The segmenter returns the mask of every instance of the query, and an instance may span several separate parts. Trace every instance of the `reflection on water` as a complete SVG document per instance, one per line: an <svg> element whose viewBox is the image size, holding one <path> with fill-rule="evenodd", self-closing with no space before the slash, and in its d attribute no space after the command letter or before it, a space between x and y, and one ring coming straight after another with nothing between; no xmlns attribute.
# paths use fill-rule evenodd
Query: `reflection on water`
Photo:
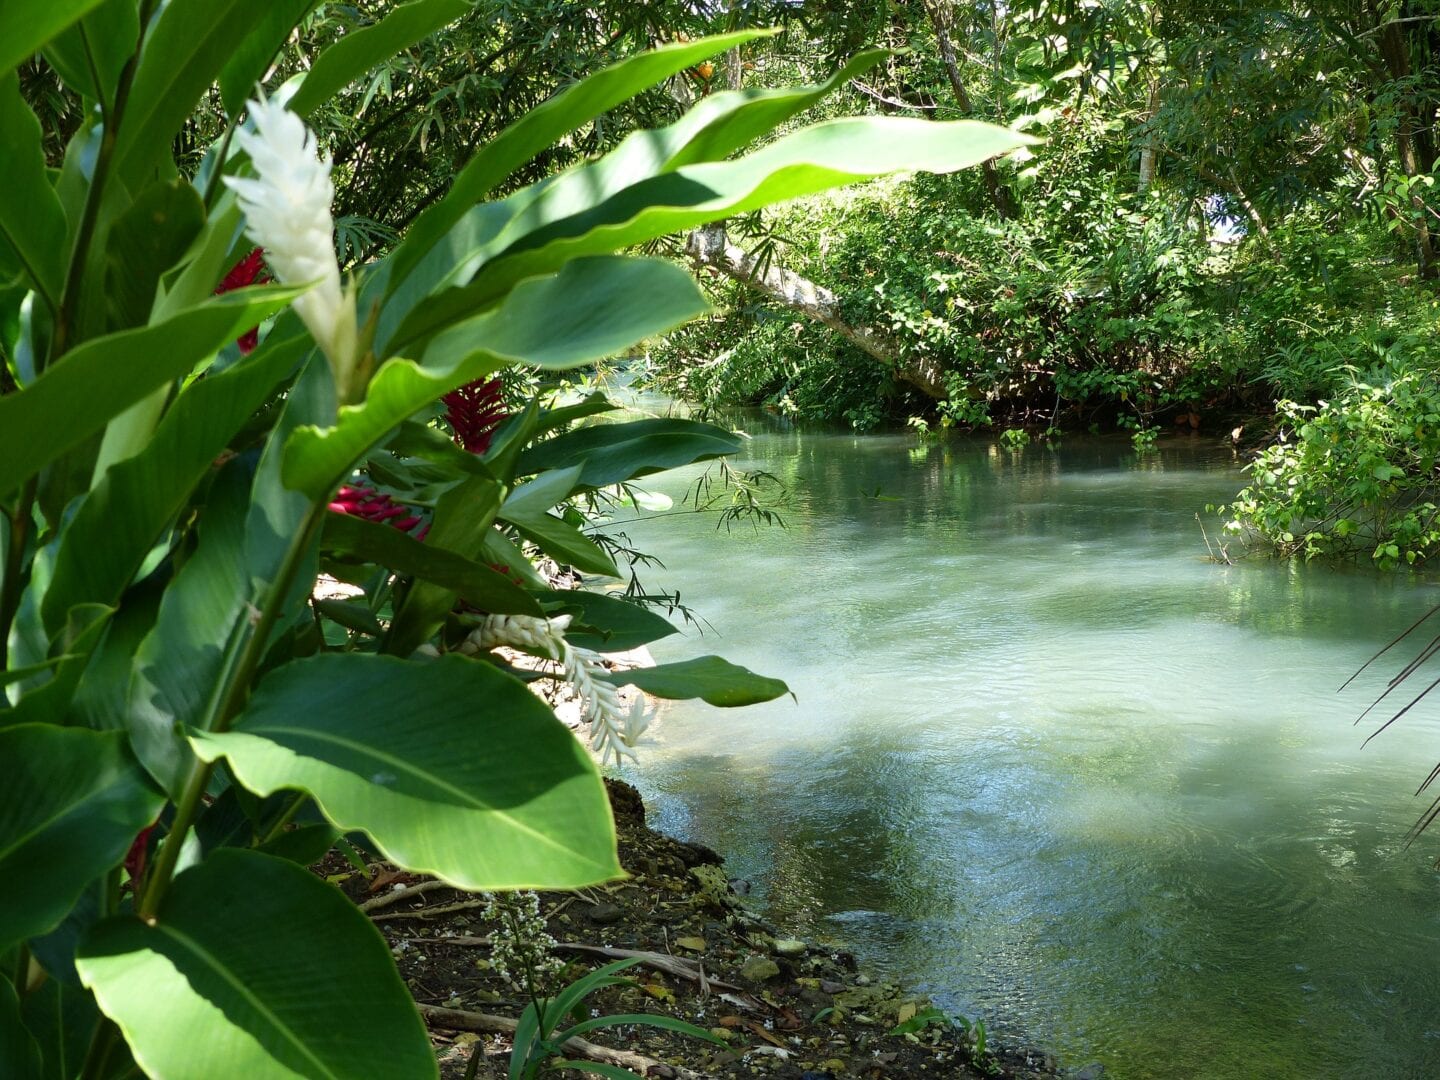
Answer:
<svg viewBox="0 0 1440 1080"><path fill-rule="evenodd" d="M742 463L779 474L797 493L786 530L716 532L713 521L681 516L626 527L632 539L667 562L649 581L682 591L719 634L657 644L660 660L712 651L787 681L799 697L737 712L671 704L635 775L663 827L717 846L787 930L852 943L870 966L921 986L948 1006L1057 1051L1073 1065L1099 1058L1119 1077L1440 1076L1440 878L1430 866L1440 833L1403 852L1403 835L1421 807L1409 794L1440 753L1440 707L1408 718L1364 749L1352 720L1381 680L1337 696L1343 678L1433 602L1433 589L1418 580L1256 561L1228 567L1207 562L1194 512L1233 493L1237 477L1230 455L1189 445L1137 461L1126 442L1083 440L1011 454L977 442L921 446L908 436L860 436L758 431ZM684 474L658 486L678 496Z"/></svg>

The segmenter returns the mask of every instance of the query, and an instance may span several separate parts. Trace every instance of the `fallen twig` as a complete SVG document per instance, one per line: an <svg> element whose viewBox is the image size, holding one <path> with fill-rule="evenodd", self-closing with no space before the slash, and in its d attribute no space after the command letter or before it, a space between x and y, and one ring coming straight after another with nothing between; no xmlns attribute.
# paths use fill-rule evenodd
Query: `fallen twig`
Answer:
<svg viewBox="0 0 1440 1080"><path fill-rule="evenodd" d="M638 959L645 965L660 971L698 983L706 987L716 987L727 990L743 992L741 987L710 978L706 975L700 965L687 959L652 951L635 950L575 943L560 943L553 947L558 950L587 952L613 959Z"/></svg>
<svg viewBox="0 0 1440 1080"><path fill-rule="evenodd" d="M576 1037L566 1041L561 1048L565 1053L628 1069L643 1077L668 1078L672 1080L715 1080L711 1076L680 1066L671 1065L635 1052L607 1047ZM517 1027L515 1020L495 1015L421 1004L416 1006L426 1021L436 1027L470 1032L513 1035Z"/></svg>
<svg viewBox="0 0 1440 1080"><path fill-rule="evenodd" d="M492 902L486 898L479 898L448 904L405 911L383 913L371 916L373 922L391 919L418 918L429 918L433 916L484 907ZM437 938L432 940L446 940Z"/></svg>
<svg viewBox="0 0 1440 1080"><path fill-rule="evenodd" d="M439 880L430 880L385 893L362 902L358 906L361 911L368 912L378 910L434 890L445 888L453 889L455 887Z"/></svg>

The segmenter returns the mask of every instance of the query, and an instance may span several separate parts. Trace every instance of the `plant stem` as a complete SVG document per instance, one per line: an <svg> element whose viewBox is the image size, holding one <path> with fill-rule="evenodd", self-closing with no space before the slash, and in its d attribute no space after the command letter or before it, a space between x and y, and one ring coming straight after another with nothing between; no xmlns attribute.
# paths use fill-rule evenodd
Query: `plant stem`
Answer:
<svg viewBox="0 0 1440 1080"><path fill-rule="evenodd" d="M328 500L312 505L302 526L295 534L267 594L264 605L232 673L218 709L205 730L223 733L243 709L249 695L251 682L263 659L269 640L295 576L322 522ZM153 919L174 874L185 838L197 817L215 765L196 759L180 796L172 826L161 847L154 867L147 879L144 893L137 907L137 914L143 919Z"/></svg>
<svg viewBox="0 0 1440 1080"><path fill-rule="evenodd" d="M86 1056L79 1075L79 1080L104 1080L117 1039L118 1029L111 1019L102 1017L93 1034Z"/></svg>
<svg viewBox="0 0 1440 1080"><path fill-rule="evenodd" d="M310 796L304 792L299 792L292 799L283 812L260 839L255 846L262 846L278 837L302 807Z"/></svg>

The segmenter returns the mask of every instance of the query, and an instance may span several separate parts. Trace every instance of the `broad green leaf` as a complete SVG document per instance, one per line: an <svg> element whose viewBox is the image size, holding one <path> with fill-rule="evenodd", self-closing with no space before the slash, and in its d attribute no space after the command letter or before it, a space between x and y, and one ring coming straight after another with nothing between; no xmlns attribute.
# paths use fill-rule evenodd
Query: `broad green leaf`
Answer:
<svg viewBox="0 0 1440 1080"><path fill-rule="evenodd" d="M511 219L470 255L470 263L482 267L468 285L444 290L416 305L384 348L395 352L505 295L521 280L552 271L573 259L625 249L653 239L786 200L896 172L917 171L944 173L967 167L1034 141L1021 134L976 121L933 122L897 117L855 117L824 122L786 136L739 160L689 165L641 180L612 194L597 194L597 174L606 159L516 193L504 202Z"/></svg>
<svg viewBox="0 0 1440 1080"><path fill-rule="evenodd" d="M487 144L457 176L445 198L419 216L392 257L390 288L392 293L443 236L476 204L515 170L565 135L646 89L705 58L769 34L751 30L689 42L668 44L626 59L575 84L530 111Z"/></svg>
<svg viewBox="0 0 1440 1080"><path fill-rule="evenodd" d="M777 89L752 89L717 93L704 98L678 121L663 128L633 132L599 162L584 170L584 184L558 179L576 213L646 178L693 162L720 159L772 130L837 87L875 64L885 53L873 50L859 55L820 86ZM427 294L443 286L464 284L479 267L475 252L491 243L513 215L513 204L478 205L456 221L402 282L403 269L397 269L391 280L400 282L381 321L378 338L383 346L402 317ZM495 147L492 142L471 165L478 168ZM528 117L497 139L519 132ZM397 264L404 265L405 247L396 254ZM473 204L480 194L466 197Z"/></svg>
<svg viewBox="0 0 1440 1080"><path fill-rule="evenodd" d="M152 925L130 916L100 923L83 944L76 964L83 980L122 1031L141 1069L155 1080L207 1077L301 1077L316 1080L370 1080L380 1071L398 1077L437 1077L437 1066L423 1026L380 933L340 892L286 859L225 848L175 879Z"/></svg>
<svg viewBox="0 0 1440 1080"><path fill-rule="evenodd" d="M0 7L0 76L8 75L23 61L38 51L51 39L99 4L101 0L6 0Z"/></svg>
<svg viewBox="0 0 1440 1080"><path fill-rule="evenodd" d="M134 575L141 562L233 436L271 394L309 346L305 338L268 344L235 366L192 383L170 408L144 451L110 468L66 526L41 611L52 632L74 604L89 602L113 603Z"/></svg>
<svg viewBox="0 0 1440 1080"><path fill-rule="evenodd" d="M240 721L228 733L193 733L197 753L211 761L223 755L242 784L261 795L295 787L310 793L330 820L343 829L367 832L387 858L414 871L434 874L464 889L575 888L620 876L611 815L600 774L581 744L522 683L486 663L450 655L429 663L355 654L327 654L281 667L261 682Z"/></svg>
<svg viewBox="0 0 1440 1080"><path fill-rule="evenodd" d="M494 480L483 477L470 477L447 491L437 503L425 546L451 552L462 559L473 560L481 553L487 536L493 533L492 526L504 491ZM433 636L453 610L460 593L443 584L422 579L412 585L395 617L384 644L384 651L393 655L408 656Z"/></svg>
<svg viewBox="0 0 1440 1080"><path fill-rule="evenodd" d="M327 822L299 826L285 831L260 846L255 850L305 866L310 866L324 857L342 835L339 829Z"/></svg>
<svg viewBox="0 0 1440 1080"><path fill-rule="evenodd" d="M599 424L576 429L530 447L520 457L518 472L522 475L580 465L579 484L591 488L604 487L663 470L738 452L742 445L740 437L727 430L708 424L677 418L651 418L620 424Z"/></svg>
<svg viewBox="0 0 1440 1080"><path fill-rule="evenodd" d="M255 3L244 0L170 0L160 10L148 32L125 108L124 122L117 132L112 167L127 186L135 190L157 173L169 172L172 139L190 117L202 95L215 81L236 48L257 20Z"/></svg>
<svg viewBox="0 0 1440 1080"><path fill-rule="evenodd" d="M250 27L247 33L233 48L218 76L222 102L227 115L236 116L247 97L253 93L257 84L294 28L318 4L320 0L269 0L265 4L253 6Z"/></svg>
<svg viewBox="0 0 1440 1080"><path fill-rule="evenodd" d="M474 6L464 0L413 0L396 6L375 24L348 34L323 52L317 59L288 105L290 109L303 117L335 96L349 84L394 55L471 12Z"/></svg>
<svg viewBox="0 0 1440 1080"><path fill-rule="evenodd" d="M217 297L161 323L98 338L77 347L21 392L0 398L0 496L8 494L50 462L95 434L111 419L162 386L189 373L197 363L289 303L299 290L269 286L242 290Z"/></svg>
<svg viewBox="0 0 1440 1080"><path fill-rule="evenodd" d="M153 821L165 801L125 746L124 735L41 724L27 724L0 730L0 761L6 762L7 782L0 786L0 872L7 887L0 891L0 952L30 937L46 933L58 926L90 880L120 864L138 832Z"/></svg>
<svg viewBox="0 0 1440 1080"><path fill-rule="evenodd" d="M28 690L12 710L0 713L0 727L30 723L64 724L74 719L68 715L72 698L87 668L92 651L102 639L115 608L101 604L78 604L67 613L56 639L56 650L66 658L56 665L51 679Z"/></svg>
<svg viewBox="0 0 1440 1080"><path fill-rule="evenodd" d="M581 532L579 528L540 508L536 499L535 503L507 504L501 508L499 516L558 562L570 565L583 572L615 577L620 577L618 568L609 554Z"/></svg>
<svg viewBox="0 0 1440 1080"><path fill-rule="evenodd" d="M128 690L137 652L144 638L153 628L169 578L164 573L149 575L125 591L101 638L90 653L89 662L69 702L67 722L97 730L125 730L129 719Z"/></svg>
<svg viewBox="0 0 1440 1080"><path fill-rule="evenodd" d="M158 783L177 798L194 758L183 735L185 726L207 726L210 698L242 634L251 595L244 560L244 530L250 486L250 470L239 460L229 463L218 476L200 513L197 545L165 591L155 623L132 655L133 676L122 683L128 705L126 717L134 752Z"/></svg>
<svg viewBox="0 0 1440 1080"><path fill-rule="evenodd" d="M9 1080L42 1080L41 1056L39 1047L23 1023L18 994L7 978L0 977L0 1075Z"/></svg>
<svg viewBox="0 0 1440 1080"><path fill-rule="evenodd" d="M489 613L540 615L540 608L534 598L504 575L485 564L427 542L423 543L389 526L333 512L327 516L322 537L322 548L333 553L379 564L399 573L439 585L478 608Z"/></svg>
<svg viewBox="0 0 1440 1080"><path fill-rule="evenodd" d="M42 1080L74 1080L78 1077L96 1026L101 1017L92 995L79 986L78 981L67 983L51 977L26 995L22 1004L22 1014L28 1030L39 1044L43 1058ZM124 1071L128 1053L115 1054L117 1070L109 1075L115 1076Z"/></svg>
<svg viewBox="0 0 1440 1080"><path fill-rule="evenodd" d="M125 64L137 47L139 36L138 0L104 0L81 20L45 45L44 54L66 85L92 101L101 102L108 108L113 106L116 85Z"/></svg>
<svg viewBox="0 0 1440 1080"><path fill-rule="evenodd" d="M612 673L604 678L617 685L633 685L648 694L665 699L700 699L712 705L724 707L742 706L773 700L790 691L783 681L762 676L715 656L705 656L685 661Z"/></svg>
<svg viewBox="0 0 1440 1080"><path fill-rule="evenodd" d="M678 632L669 621L649 609L610 594L575 589L571 590L549 590L537 597L545 604L548 614L572 613L575 617L566 634L566 639L576 646L602 652L621 652L631 650Z"/></svg>
<svg viewBox="0 0 1440 1080"><path fill-rule="evenodd" d="M117 328L143 325L149 320L162 274L176 264L205 226L207 214L199 194L188 182L180 179L153 183L142 190L128 209L116 219L106 239L105 293L110 325Z"/></svg>
<svg viewBox="0 0 1440 1080"><path fill-rule="evenodd" d="M508 518L512 513L524 516L544 513L567 499L574 490L582 469L582 465L574 465L567 468L554 469L541 474L531 481L515 488L503 503L500 516Z"/></svg>
<svg viewBox="0 0 1440 1080"><path fill-rule="evenodd" d="M552 275L521 283L495 308L452 327L429 344L421 363L395 358L383 364L372 381L363 404L342 408L336 427L297 430L287 446L283 473L286 484L316 500L328 494L362 455L402 421L433 400L508 363L521 362L552 369L573 367L612 355L703 313L708 307L689 276L679 268L657 259L606 258L577 260Z"/></svg>
<svg viewBox="0 0 1440 1080"><path fill-rule="evenodd" d="M0 146L5 147L5 197L0 200L0 284L20 275L37 290L53 312L58 309L64 271L66 227L64 212L47 176L41 141L41 125L20 92L18 79L14 72L0 67L0 127ZM7 17L0 13L0 27ZM6 41L0 28L0 43Z"/></svg>

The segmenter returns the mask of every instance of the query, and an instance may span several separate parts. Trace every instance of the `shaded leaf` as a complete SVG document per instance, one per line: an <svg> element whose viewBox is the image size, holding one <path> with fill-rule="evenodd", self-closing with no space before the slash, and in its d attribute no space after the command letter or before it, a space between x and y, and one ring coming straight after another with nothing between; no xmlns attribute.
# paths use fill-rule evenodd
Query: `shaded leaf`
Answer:
<svg viewBox="0 0 1440 1080"><path fill-rule="evenodd" d="M49 40L99 4L100 0L6 0L0 7L0 76L7 75L24 60L41 49Z"/></svg>
<svg viewBox="0 0 1440 1080"><path fill-rule="evenodd" d="M610 594L575 589L571 590L548 590L537 597L546 605L548 614L571 613L576 617L566 632L566 639L576 646L602 652L628 651L678 632L674 626L654 611Z"/></svg>
<svg viewBox="0 0 1440 1080"><path fill-rule="evenodd" d="M0 730L0 760L7 763L8 780L0 789L0 877L7 885L0 893L0 952L27 938L51 931L59 925L89 882L121 863L137 833L154 820L164 801L126 747L123 735L41 724L26 724Z"/></svg>
<svg viewBox="0 0 1440 1080"><path fill-rule="evenodd" d="M523 475L580 464L579 484L596 489L663 470L738 452L742 445L740 437L730 431L708 424L677 418L655 418L619 424L598 424L576 429L530 447L521 455L517 472Z"/></svg>
<svg viewBox="0 0 1440 1080"><path fill-rule="evenodd" d="M58 309L64 266L66 227L64 212L47 176L41 140L41 124L21 95L17 76L0 66L0 146L5 147L6 198L0 200L0 284L20 274L37 289L53 311ZM0 12L0 54L5 50L3 26L8 16Z"/></svg>

